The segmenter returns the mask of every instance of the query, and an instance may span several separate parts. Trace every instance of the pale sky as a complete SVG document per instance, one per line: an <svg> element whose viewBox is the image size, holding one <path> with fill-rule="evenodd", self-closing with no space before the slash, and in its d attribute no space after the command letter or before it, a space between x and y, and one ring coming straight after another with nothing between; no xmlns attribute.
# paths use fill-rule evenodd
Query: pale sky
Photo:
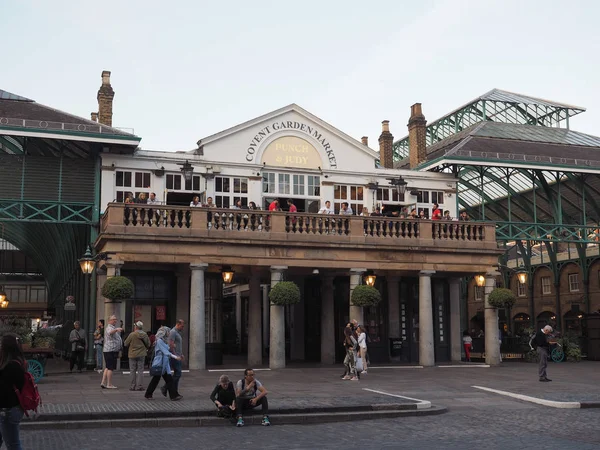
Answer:
<svg viewBox="0 0 600 450"><path fill-rule="evenodd" d="M215 1L94 0L0 0L0 20L3 38L0 88L89 119L91 111L97 111L96 95L102 70L111 70L115 95L113 125L134 129L145 149L175 151L195 148L197 140L294 102L358 140L365 134L376 151L382 120L387 119L395 139L405 136L410 105L419 101L429 122L492 89L497 88L585 107L588 111L571 120L571 129L600 136L600 91L597 84L600 71L600 1L449 0L395 1L318 0L288 1L247 0Z"/></svg>

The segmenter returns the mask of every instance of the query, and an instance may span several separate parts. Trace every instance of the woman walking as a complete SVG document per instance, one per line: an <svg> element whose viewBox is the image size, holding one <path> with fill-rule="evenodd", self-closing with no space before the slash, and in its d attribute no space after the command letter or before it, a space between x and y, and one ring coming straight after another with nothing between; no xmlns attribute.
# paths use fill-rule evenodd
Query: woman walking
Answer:
<svg viewBox="0 0 600 450"><path fill-rule="evenodd" d="M155 354L151 365L150 372L152 378L145 392L145 398L150 400L160 380L161 376L165 380L166 386L170 399L174 401L181 400L183 397L178 393L174 387L172 374L170 374L169 357L179 361L183 360L183 356L178 356L171 353L168 346L167 341L170 331L169 327L163 326L156 332L155 349Z"/></svg>
<svg viewBox="0 0 600 450"><path fill-rule="evenodd" d="M96 351L96 369L98 373L102 373L103 369L103 355L104 333L104 321L105 320L101 319L98 321L98 325L94 333L94 347Z"/></svg>
<svg viewBox="0 0 600 450"><path fill-rule="evenodd" d="M466 329L463 333L463 337L462 337L464 349L465 351L465 359L466 363L471 361L470 355L472 347L472 338L468 331Z"/></svg>
<svg viewBox="0 0 600 450"><path fill-rule="evenodd" d="M366 334L363 328L360 325L357 329L358 338L359 354L362 360L363 369L361 374L367 374L367 351Z"/></svg>
<svg viewBox="0 0 600 450"><path fill-rule="evenodd" d="M22 450L19 434L20 428L20 423L23 416L23 412L18 398L15 392L15 388L22 390L25 380L25 360L19 344L17 336L12 334L7 334L2 337L0 345L0 448L3 442L8 450Z"/></svg>

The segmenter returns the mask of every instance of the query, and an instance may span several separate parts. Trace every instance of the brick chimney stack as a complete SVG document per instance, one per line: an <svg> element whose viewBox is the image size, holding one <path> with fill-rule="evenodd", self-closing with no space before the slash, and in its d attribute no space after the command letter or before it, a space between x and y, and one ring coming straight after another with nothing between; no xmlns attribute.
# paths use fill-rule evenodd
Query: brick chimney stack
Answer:
<svg viewBox="0 0 600 450"><path fill-rule="evenodd" d="M427 122L422 112L421 103L416 103L411 106L411 115L408 122L409 138L409 161L411 170L426 161L426 126Z"/></svg>
<svg viewBox="0 0 600 450"><path fill-rule="evenodd" d="M96 112L92 112L91 115L91 120L95 122L98 122L98 113Z"/></svg>
<svg viewBox="0 0 600 450"><path fill-rule="evenodd" d="M378 140L380 148L380 161L381 165L385 168L393 168L393 136L389 130L389 121L385 119L382 123L382 132Z"/></svg>
<svg viewBox="0 0 600 450"><path fill-rule="evenodd" d="M97 96L99 108L98 117L100 123L107 126L112 126L113 105L114 91L110 83L110 79L111 71L102 71L102 84L98 92Z"/></svg>
<svg viewBox="0 0 600 450"><path fill-rule="evenodd" d="M363 136L361 139L362 144L366 146L368 146L368 138L367 136Z"/></svg>

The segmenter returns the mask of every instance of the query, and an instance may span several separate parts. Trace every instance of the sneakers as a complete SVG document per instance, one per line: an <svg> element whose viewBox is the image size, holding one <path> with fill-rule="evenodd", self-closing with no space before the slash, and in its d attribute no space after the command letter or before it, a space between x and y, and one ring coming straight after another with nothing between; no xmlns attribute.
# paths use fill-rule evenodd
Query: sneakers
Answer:
<svg viewBox="0 0 600 450"><path fill-rule="evenodd" d="M262 426L270 426L270 421L268 417L269 416L264 416L261 423Z"/></svg>
<svg viewBox="0 0 600 450"><path fill-rule="evenodd" d="M359 373L363 374L365 374L369 373L365 370L364 370Z"/></svg>
<svg viewBox="0 0 600 450"><path fill-rule="evenodd" d="M239 417L237 420L236 427L243 427L244 425L244 421L242 417Z"/></svg>
<svg viewBox="0 0 600 450"><path fill-rule="evenodd" d="M351 381L359 381L359 378L355 376L355 377L350 378Z"/></svg>
<svg viewBox="0 0 600 450"><path fill-rule="evenodd" d="M344 380L351 380L352 377L351 377L347 375L342 378Z"/></svg>
<svg viewBox="0 0 600 450"><path fill-rule="evenodd" d="M178 401L183 399L183 396L179 395L171 399L173 401Z"/></svg>

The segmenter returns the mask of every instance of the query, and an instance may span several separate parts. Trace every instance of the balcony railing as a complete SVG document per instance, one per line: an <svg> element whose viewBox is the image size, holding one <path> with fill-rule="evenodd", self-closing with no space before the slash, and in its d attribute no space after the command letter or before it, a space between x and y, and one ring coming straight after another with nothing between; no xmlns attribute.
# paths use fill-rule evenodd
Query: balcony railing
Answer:
<svg viewBox="0 0 600 450"><path fill-rule="evenodd" d="M494 223L477 222L440 221L392 218L377 216L362 217L358 216L311 214L307 213L272 212L260 210L221 209L213 208L199 208L163 205L158 206L134 204L110 203L102 218L101 233L140 234L194 236L241 238L247 239L253 236L267 240L282 236L293 237L300 240L309 240L315 237L321 237L320 242L331 240L333 242L350 240L354 242L360 241L382 243L401 242L405 245L419 245L419 241L428 240L439 242L456 243L457 247L465 243L487 243L486 248L496 248Z"/></svg>

